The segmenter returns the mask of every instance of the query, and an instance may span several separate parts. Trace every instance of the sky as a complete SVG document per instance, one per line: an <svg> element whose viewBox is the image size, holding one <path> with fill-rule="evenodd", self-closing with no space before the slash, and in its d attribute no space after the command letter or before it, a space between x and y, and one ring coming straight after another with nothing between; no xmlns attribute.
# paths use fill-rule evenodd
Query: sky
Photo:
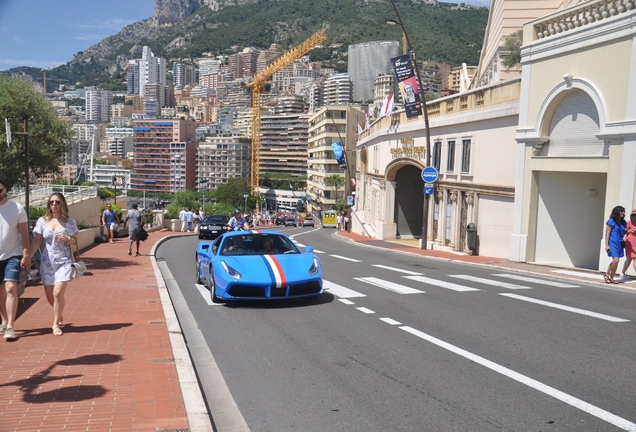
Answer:
<svg viewBox="0 0 636 432"><path fill-rule="evenodd" d="M155 0L0 0L0 71L22 66L28 66L40 68L52 68L70 61L75 53L82 51L107 37L118 33L123 26L149 18L153 15ZM450 3L464 3L490 7L491 0L444 0Z"/></svg>

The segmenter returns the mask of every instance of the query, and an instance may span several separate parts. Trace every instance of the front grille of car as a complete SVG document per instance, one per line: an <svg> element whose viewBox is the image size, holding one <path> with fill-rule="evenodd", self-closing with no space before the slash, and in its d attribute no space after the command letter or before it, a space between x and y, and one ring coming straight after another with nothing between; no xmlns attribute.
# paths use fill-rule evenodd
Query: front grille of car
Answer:
<svg viewBox="0 0 636 432"><path fill-rule="evenodd" d="M264 289L259 287L249 286L239 284L235 284L230 288L228 292L230 296L237 297L242 297L251 298L249 297L257 298L261 298L265 296Z"/></svg>
<svg viewBox="0 0 636 432"><path fill-rule="evenodd" d="M289 296L298 296L303 295L316 294L320 292L321 287L319 281L313 281L295 285L290 287L289 292Z"/></svg>

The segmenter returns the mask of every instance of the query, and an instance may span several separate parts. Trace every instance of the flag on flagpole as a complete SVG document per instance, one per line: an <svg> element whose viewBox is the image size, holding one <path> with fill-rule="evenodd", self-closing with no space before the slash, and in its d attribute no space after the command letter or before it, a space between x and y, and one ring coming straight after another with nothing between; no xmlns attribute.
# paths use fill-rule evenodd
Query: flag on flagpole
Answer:
<svg viewBox="0 0 636 432"><path fill-rule="evenodd" d="M382 117L388 115L392 113L394 108L394 101L393 94L391 93L389 94L388 94L383 103L382 108L380 113L380 117Z"/></svg>
<svg viewBox="0 0 636 432"><path fill-rule="evenodd" d="M366 112L365 129L365 130L369 128L370 126L370 115L368 111Z"/></svg>
<svg viewBox="0 0 636 432"><path fill-rule="evenodd" d="M358 125L358 134L361 134L363 131L362 127L358 121L357 127Z"/></svg>

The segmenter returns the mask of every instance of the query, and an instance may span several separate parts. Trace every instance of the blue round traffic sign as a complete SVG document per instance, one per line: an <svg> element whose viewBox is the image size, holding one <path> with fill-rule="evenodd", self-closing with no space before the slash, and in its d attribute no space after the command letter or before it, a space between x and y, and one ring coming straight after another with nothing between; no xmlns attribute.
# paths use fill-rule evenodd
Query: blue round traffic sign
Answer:
<svg viewBox="0 0 636 432"><path fill-rule="evenodd" d="M429 166L422 170L421 176L425 183L431 183L435 182L438 178L439 174L435 167Z"/></svg>

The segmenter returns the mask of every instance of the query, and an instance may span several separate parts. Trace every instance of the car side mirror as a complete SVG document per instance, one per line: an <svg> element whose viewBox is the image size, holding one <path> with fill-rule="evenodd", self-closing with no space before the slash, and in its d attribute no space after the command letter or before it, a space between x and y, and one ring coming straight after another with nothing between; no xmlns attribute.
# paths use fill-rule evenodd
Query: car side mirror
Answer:
<svg viewBox="0 0 636 432"><path fill-rule="evenodd" d="M314 251L314 247L312 246L306 246L305 251L305 253L310 253Z"/></svg>

